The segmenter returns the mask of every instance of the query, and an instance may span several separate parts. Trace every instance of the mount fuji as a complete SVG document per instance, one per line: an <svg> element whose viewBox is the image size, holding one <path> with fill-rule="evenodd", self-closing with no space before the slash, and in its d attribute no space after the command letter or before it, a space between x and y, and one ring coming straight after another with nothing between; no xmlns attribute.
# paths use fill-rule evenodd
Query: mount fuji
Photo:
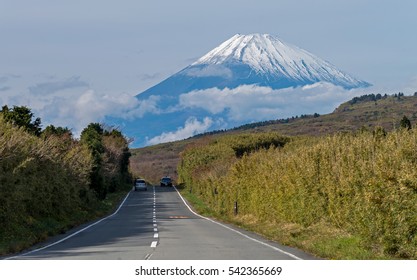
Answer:
<svg viewBox="0 0 417 280"><path fill-rule="evenodd" d="M228 128L250 122L291 116L302 113L311 113L308 104L316 96L323 96L322 92L337 89L341 92L371 86L368 82L353 77L337 68L330 63L296 46L284 42L276 37L266 34L241 35L237 34L215 48L187 67L156 85L137 95L139 105L135 119L123 123L123 131L136 139L135 145L147 145L176 140L209 130ZM296 107L304 112L291 111L290 106ZM331 97L328 103L335 102ZM319 97L321 103L327 102ZM292 100L287 102L282 100Z"/></svg>

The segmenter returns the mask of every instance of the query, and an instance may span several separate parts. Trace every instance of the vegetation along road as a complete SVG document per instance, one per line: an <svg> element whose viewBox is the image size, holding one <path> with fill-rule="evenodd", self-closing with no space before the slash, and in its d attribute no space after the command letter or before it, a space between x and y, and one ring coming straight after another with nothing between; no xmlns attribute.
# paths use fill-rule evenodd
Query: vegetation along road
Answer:
<svg viewBox="0 0 417 280"><path fill-rule="evenodd" d="M41 129L40 123L26 107L3 107L0 113L0 253L5 258L98 259L309 259L313 255L325 259L417 259L417 168L417 142L416 115L417 96L405 96L399 93L392 96L377 94L357 97L341 105L332 114L305 116L250 125L228 131L219 131L180 141L132 150L128 148L129 140L118 130L93 123L84 129L79 139L74 139L69 129L51 126ZM188 208L174 188L151 187L145 192L130 192L132 175L155 183L163 176L172 176L180 191L200 214L237 227L227 226L196 214ZM312 255L280 246L266 239L305 251ZM252 233L242 232L238 227L262 235L264 239ZM120 205L115 214L101 219L115 210ZM36 243L35 251L27 250Z"/></svg>

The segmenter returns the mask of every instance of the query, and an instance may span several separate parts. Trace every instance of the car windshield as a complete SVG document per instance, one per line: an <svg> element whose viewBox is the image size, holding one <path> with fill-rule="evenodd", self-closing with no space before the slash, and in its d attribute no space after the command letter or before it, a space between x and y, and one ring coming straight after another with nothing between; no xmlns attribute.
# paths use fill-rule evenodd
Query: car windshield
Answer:
<svg viewBox="0 0 417 280"><path fill-rule="evenodd" d="M145 181L143 180L137 180L136 183L145 183Z"/></svg>
<svg viewBox="0 0 417 280"><path fill-rule="evenodd" d="M172 180L169 178L162 178L162 181L165 182L169 182Z"/></svg>

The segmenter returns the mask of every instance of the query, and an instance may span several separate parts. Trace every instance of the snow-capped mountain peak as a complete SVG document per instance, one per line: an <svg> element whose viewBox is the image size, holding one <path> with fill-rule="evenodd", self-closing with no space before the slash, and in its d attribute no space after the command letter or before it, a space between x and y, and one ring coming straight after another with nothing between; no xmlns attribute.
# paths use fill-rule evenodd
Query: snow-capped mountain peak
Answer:
<svg viewBox="0 0 417 280"><path fill-rule="evenodd" d="M247 66L259 76L271 81L276 80L292 80L295 86L323 81L339 85L348 88L370 86L366 82L358 80L339 70L334 66L328 62L296 46L286 43L279 39L268 34L257 34L243 35L237 34L232 37L202 57L189 67L197 67L207 65L217 65L230 66L242 64ZM287 86L286 82L282 85Z"/></svg>
<svg viewBox="0 0 417 280"><path fill-rule="evenodd" d="M281 41L266 34L259 34L243 35L237 34L232 37L202 57L191 65L206 64L221 64L226 62L239 61L245 62L247 64L252 66L260 71L266 72L268 71L273 71L272 62L271 58L275 59L279 58L279 51L275 45L285 46ZM275 44L271 43L274 39Z"/></svg>

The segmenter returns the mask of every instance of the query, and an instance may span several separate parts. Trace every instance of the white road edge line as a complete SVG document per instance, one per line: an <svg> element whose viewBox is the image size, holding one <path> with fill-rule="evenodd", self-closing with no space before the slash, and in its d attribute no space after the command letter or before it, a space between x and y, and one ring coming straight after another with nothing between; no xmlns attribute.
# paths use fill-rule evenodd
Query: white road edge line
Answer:
<svg viewBox="0 0 417 280"><path fill-rule="evenodd" d="M63 242L64 241L98 224L105 220L106 220L116 215L119 211L127 199L131 192L131 190L126 196L122 202L114 213L104 218L103 218L96 222L64 238L53 243L37 249L28 252L4 259L5 260L9 260L28 255L48 248Z"/></svg>
<svg viewBox="0 0 417 280"><path fill-rule="evenodd" d="M154 241L152 242L150 247L152 248L156 248L158 243L157 241Z"/></svg>
<svg viewBox="0 0 417 280"><path fill-rule="evenodd" d="M223 227L244 237L248 239L263 245L272 249L280 252L288 256L297 260L303 260L303 259L281 249L271 245L264 242L251 237L239 231L225 225L221 223L211 219L207 217L205 217L193 211L189 205L187 203L178 190L175 186L173 186L176 191L183 202L190 211L195 215L206 220Z"/></svg>
<svg viewBox="0 0 417 280"><path fill-rule="evenodd" d="M145 256L145 260L149 260L151 258L152 254L148 254Z"/></svg>

